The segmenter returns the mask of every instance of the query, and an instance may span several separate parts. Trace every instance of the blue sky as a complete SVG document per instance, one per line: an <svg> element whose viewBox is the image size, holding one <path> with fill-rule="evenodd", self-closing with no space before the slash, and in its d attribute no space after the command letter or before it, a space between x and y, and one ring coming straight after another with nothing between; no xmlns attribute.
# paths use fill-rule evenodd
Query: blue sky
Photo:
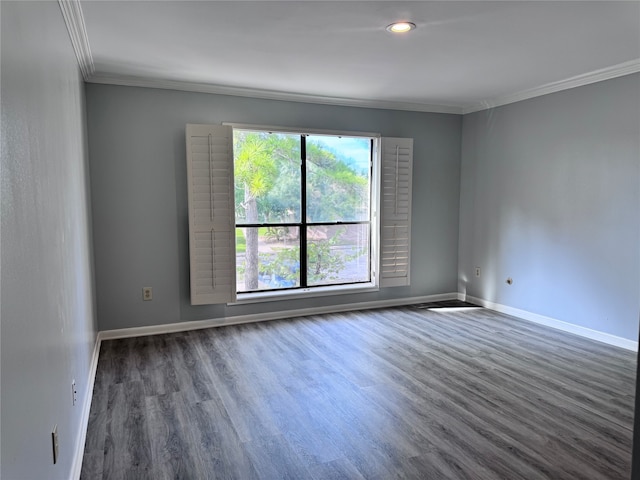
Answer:
<svg viewBox="0 0 640 480"><path fill-rule="evenodd" d="M324 136L309 135L307 140L323 144L330 150L334 152L341 152L342 156L351 160L349 164L359 171L365 171L369 169L370 153L370 139L359 137L346 137Z"/></svg>

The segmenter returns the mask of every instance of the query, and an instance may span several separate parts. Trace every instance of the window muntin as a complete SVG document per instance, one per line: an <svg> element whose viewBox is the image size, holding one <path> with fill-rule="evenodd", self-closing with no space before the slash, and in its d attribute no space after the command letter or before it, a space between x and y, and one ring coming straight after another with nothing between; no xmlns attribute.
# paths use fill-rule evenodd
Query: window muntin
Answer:
<svg viewBox="0 0 640 480"><path fill-rule="evenodd" d="M237 291L240 293L371 282L371 214L372 138L331 135L307 135L243 129L234 129Z"/></svg>

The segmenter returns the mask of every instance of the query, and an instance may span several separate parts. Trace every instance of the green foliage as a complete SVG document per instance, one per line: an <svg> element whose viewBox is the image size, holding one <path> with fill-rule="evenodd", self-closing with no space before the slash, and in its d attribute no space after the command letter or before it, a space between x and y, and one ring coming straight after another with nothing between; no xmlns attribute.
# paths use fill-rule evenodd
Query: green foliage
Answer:
<svg viewBox="0 0 640 480"><path fill-rule="evenodd" d="M332 252L332 248L337 242L339 233L336 233L332 238L327 241L310 241L308 247L308 267L307 271L308 281L311 284L319 283L323 281L337 279L346 262L350 260L347 255L336 251Z"/></svg>
<svg viewBox="0 0 640 480"><path fill-rule="evenodd" d="M334 153L327 150L321 145L313 142L307 142L307 213L309 221L336 221L363 220L368 218L368 177L358 173L346 163L346 159L337 157Z"/></svg>
<svg viewBox="0 0 640 480"><path fill-rule="evenodd" d="M246 219L246 204L251 199L256 199L258 223L297 221L301 220L300 205L300 141L299 136L239 131L234 135L236 211L238 219ZM348 163L348 159L337 155L318 142L307 141L306 147L307 159L307 217L309 221L342 221L368 219L369 186L368 173L358 172Z"/></svg>
<svg viewBox="0 0 640 480"><path fill-rule="evenodd" d="M300 152L299 137L289 135L271 134L264 132L253 132L237 131L234 136L235 165L234 163L236 219L262 223L268 222L299 221L300 217ZM257 205L256 220L247 220L248 203L255 200Z"/></svg>
<svg viewBox="0 0 640 480"><path fill-rule="evenodd" d="M234 138L234 152L236 152L234 160L234 175L236 179L236 184L248 187L251 196L258 197L269 192L273 186L278 172L267 142L259 134L250 132L246 133L242 132Z"/></svg>
<svg viewBox="0 0 640 480"><path fill-rule="evenodd" d="M283 227L280 226L276 227L266 227L264 234L264 237L269 241L276 242L280 242L286 238L289 235L290 231L289 227Z"/></svg>
<svg viewBox="0 0 640 480"><path fill-rule="evenodd" d="M246 250L246 240L244 235L242 231L242 229L236 229L236 253L244 253Z"/></svg>
<svg viewBox="0 0 640 480"><path fill-rule="evenodd" d="M339 229L329 240L312 240L307 243L307 279L309 285L322 283L328 280L338 279L346 263L355 259L364 253L364 249L348 254L338 251L335 247L339 244L340 238L347 229ZM296 281L299 277L299 269L300 247L296 247L278 249L273 260L261 270L261 274L274 274L290 281Z"/></svg>

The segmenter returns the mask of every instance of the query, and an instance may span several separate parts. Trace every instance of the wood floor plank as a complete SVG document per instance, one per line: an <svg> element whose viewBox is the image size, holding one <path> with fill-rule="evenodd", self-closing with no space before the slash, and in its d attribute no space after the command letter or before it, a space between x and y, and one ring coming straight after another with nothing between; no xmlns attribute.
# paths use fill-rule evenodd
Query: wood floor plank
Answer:
<svg viewBox="0 0 640 480"><path fill-rule="evenodd" d="M195 346L205 364L218 397L223 404L241 441L248 442L256 438L277 435L281 433L271 414L266 408L263 402L250 383L242 381L243 373L243 363L235 362L224 353L224 348L217 349L214 338L215 334L205 330L196 332L192 338Z"/></svg>
<svg viewBox="0 0 640 480"><path fill-rule="evenodd" d="M189 447L196 451L201 465L201 471L205 472L205 478L212 479L244 479L251 480L259 477L245 447L239 438L228 415L220 401L214 399L191 406L191 412L190 425L196 437L196 443Z"/></svg>
<svg viewBox="0 0 640 480"><path fill-rule="evenodd" d="M460 302L434 304L325 315L102 342L96 376L81 478L225 479L400 479L616 480L630 477L632 428L636 354L481 308L454 311L432 307L459 306Z"/></svg>
<svg viewBox="0 0 640 480"><path fill-rule="evenodd" d="M248 453L251 458L256 471L260 479L271 479L296 480L310 478L311 474L295 451L288 442L282 435L270 437L262 437L256 438L251 441L243 444Z"/></svg>
<svg viewBox="0 0 640 480"><path fill-rule="evenodd" d="M342 458L322 464L310 468L310 472L314 480L342 480L346 479L355 480L365 480L365 478L348 459L342 457Z"/></svg>
<svg viewBox="0 0 640 480"><path fill-rule="evenodd" d="M144 404L144 389L141 380L114 384L110 386L108 394L108 409L105 439L103 470L103 479L151 478L151 456Z"/></svg>
<svg viewBox="0 0 640 480"><path fill-rule="evenodd" d="M187 416L186 402L180 392L146 397L146 407L148 418L148 435L150 440L153 472L152 478L156 479L197 478L203 478L206 473L200 470L195 447L196 435Z"/></svg>
<svg viewBox="0 0 640 480"><path fill-rule="evenodd" d="M81 472L81 478L90 479L99 479L103 478L103 472L104 452L102 451L97 452L91 451L84 451L83 462Z"/></svg>
<svg viewBox="0 0 640 480"><path fill-rule="evenodd" d="M174 342L168 342L167 348L170 352L175 373L178 390L183 393L190 403L196 403L203 402L214 399L219 400L213 384L213 379L207 370L206 363L202 361L198 350L194 348L194 341L188 334L181 337L176 337Z"/></svg>

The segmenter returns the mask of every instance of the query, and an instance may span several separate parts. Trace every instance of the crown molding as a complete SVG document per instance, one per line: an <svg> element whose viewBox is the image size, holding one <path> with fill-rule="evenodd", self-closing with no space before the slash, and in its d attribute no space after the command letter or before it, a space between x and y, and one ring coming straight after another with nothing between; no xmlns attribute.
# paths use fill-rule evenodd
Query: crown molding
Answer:
<svg viewBox="0 0 640 480"><path fill-rule="evenodd" d="M459 106L363 99L332 97L218 85L203 83L157 79L146 77L101 74L88 76L85 81L92 83L162 89L265 99L340 106L452 114L467 114L513 103L573 88L640 72L640 58L609 67L508 95L497 97L463 107ZM77 0L58 0L62 3L77 3Z"/></svg>
<svg viewBox="0 0 640 480"><path fill-rule="evenodd" d="M164 89L234 96L317 104L393 110L397 110L453 114L462 114L462 107L458 106L375 100L333 97L313 95L237 87L191 82L157 79L142 77L118 75L105 75L99 74L90 76L86 81L91 83Z"/></svg>
<svg viewBox="0 0 640 480"><path fill-rule="evenodd" d="M95 70L83 15L80 3L80 0L58 0L62 13L78 62L83 77L85 81L93 74Z"/></svg>
<svg viewBox="0 0 640 480"><path fill-rule="evenodd" d="M514 94L502 96L486 100L473 105L468 106L462 109L462 114L467 114L500 106L577 87L599 82L631 74L640 72L640 59L635 59L623 63L566 79L546 84L539 87L521 91Z"/></svg>

